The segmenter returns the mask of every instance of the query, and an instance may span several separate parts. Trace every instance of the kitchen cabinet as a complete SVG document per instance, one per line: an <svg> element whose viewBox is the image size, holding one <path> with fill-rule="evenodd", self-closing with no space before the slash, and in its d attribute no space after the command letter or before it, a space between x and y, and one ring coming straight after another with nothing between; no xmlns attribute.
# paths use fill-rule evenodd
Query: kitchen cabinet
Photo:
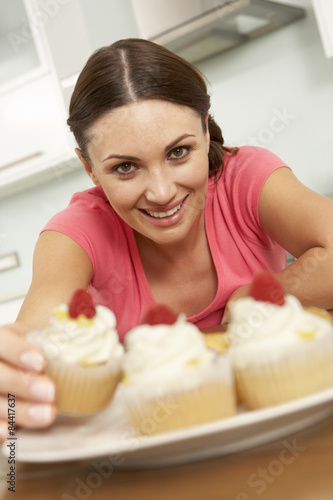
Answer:
<svg viewBox="0 0 333 500"><path fill-rule="evenodd" d="M46 180L59 178L81 166L74 152L75 142L66 124L68 105L77 77L91 53L99 47L110 44L120 38L136 37L138 33L130 1L108 0L0 0L0 198L14 193Z"/></svg>
<svg viewBox="0 0 333 500"><path fill-rule="evenodd" d="M273 2L265 0L181 0L131 0L141 36L165 46L185 59L195 64L209 57L223 52L281 28L304 17L306 13L305 9L289 4Z"/></svg>
<svg viewBox="0 0 333 500"><path fill-rule="evenodd" d="M0 196L8 195L24 186L73 170L79 163L74 157L74 142L66 123L68 102L78 73L91 53L91 49L79 0L13 0L0 3L0 142Z"/></svg>

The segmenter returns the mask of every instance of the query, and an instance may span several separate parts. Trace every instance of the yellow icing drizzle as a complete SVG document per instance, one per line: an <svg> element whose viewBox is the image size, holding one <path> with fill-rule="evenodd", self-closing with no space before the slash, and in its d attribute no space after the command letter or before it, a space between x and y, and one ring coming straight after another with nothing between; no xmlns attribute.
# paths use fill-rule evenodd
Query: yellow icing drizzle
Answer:
<svg viewBox="0 0 333 500"><path fill-rule="evenodd" d="M53 314L58 321L67 321L76 322L78 327L82 328L85 327L89 327L93 325L93 318L89 318L82 314L81 314L75 319L74 319L70 317L68 312L60 309L56 306L53 310Z"/></svg>
<svg viewBox="0 0 333 500"><path fill-rule="evenodd" d="M308 340L312 341L316 339L316 333L315 331L305 330L303 331L297 331L298 336L303 340L310 341Z"/></svg>
<svg viewBox="0 0 333 500"><path fill-rule="evenodd" d="M85 366L91 366L96 364L96 363L92 361L87 359L88 358L84 358L80 360L80 365Z"/></svg>
<svg viewBox="0 0 333 500"><path fill-rule="evenodd" d="M93 325L93 319L91 318L87 318L85 315L81 314L77 317L76 321L79 327L89 327Z"/></svg>
<svg viewBox="0 0 333 500"><path fill-rule="evenodd" d="M187 362L186 361L186 366L194 366L199 364L199 360L197 358L193 358L195 359L192 359Z"/></svg>
<svg viewBox="0 0 333 500"><path fill-rule="evenodd" d="M69 320L70 318L68 312L60 309L56 307L53 310L53 314L56 318L58 321L62 321Z"/></svg>

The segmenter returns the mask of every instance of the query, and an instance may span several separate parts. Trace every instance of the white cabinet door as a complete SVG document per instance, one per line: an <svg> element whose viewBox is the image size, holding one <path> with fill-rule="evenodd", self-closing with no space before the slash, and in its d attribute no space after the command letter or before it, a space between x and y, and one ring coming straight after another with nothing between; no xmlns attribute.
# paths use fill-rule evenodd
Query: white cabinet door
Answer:
<svg viewBox="0 0 333 500"><path fill-rule="evenodd" d="M55 177L57 164L69 161L72 169L79 163L73 162L75 144L66 124L67 112L67 104L64 100L73 90L62 83L79 72L91 51L79 0L16 0L11 2L0 2L0 152L0 197L20 189L35 180Z"/></svg>
<svg viewBox="0 0 333 500"><path fill-rule="evenodd" d="M76 78L91 54L92 50L87 28L88 19L85 19L82 9L82 5L80 0L51 0L51 3L57 5L52 16L51 15L44 27L45 41L49 51L52 66L56 76L67 112L70 97L76 81ZM43 0L39 0L39 4L43 6ZM95 29L100 29L97 25Z"/></svg>
<svg viewBox="0 0 333 500"><path fill-rule="evenodd" d="M62 104L58 98L54 80L49 73L27 84L19 87L10 92L0 96L1 147L0 152L0 196L2 190L9 189L10 185L24 180L40 170L46 169L52 164L56 164L59 158L69 157L74 147L66 127L65 114Z"/></svg>
<svg viewBox="0 0 333 500"><path fill-rule="evenodd" d="M34 11L27 0L16 0L12 2L0 2L0 94L7 92L36 78L48 70L47 62L44 53L40 37L37 33L41 30L33 25L34 19Z"/></svg>

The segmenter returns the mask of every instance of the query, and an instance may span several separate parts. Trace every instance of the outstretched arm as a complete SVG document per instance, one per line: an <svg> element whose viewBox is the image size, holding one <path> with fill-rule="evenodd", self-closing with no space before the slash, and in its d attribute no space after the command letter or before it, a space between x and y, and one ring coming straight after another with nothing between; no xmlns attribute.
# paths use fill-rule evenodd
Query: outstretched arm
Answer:
<svg viewBox="0 0 333 500"><path fill-rule="evenodd" d="M76 288L86 287L90 282L92 275L92 264L86 253L72 240L66 236L54 231L47 231L41 235L37 243L34 258L33 281L15 324L0 327L0 443L3 438L8 427L7 411L8 407L8 393L13 394L16 400L16 422L17 426L36 427L43 427L51 424L55 418L54 397L54 386L52 381L44 374L45 360L36 347L26 340L25 335L30 329L44 327L48 322L53 308L61 302L67 302Z"/></svg>
<svg viewBox="0 0 333 500"><path fill-rule="evenodd" d="M333 310L333 201L312 191L299 182L289 169L281 168L270 175L262 190L259 205L259 216L263 229L276 241L292 255L298 259L289 266L276 274L286 291L296 296L304 306L315 306Z"/></svg>
<svg viewBox="0 0 333 500"><path fill-rule="evenodd" d="M46 231L40 236L35 249L33 263L33 277L31 286L18 316L17 321L22 322L31 328L38 328L47 325L53 308L61 302L68 302L76 288L86 288L91 279L93 271L92 265L88 256L82 248L73 240L67 236L56 231Z"/></svg>
<svg viewBox="0 0 333 500"><path fill-rule="evenodd" d="M312 191L299 182L292 172L286 168L280 168L271 174L264 185L259 199L259 217L263 230L297 259L294 262L276 274L286 292L295 295L304 306L315 306L329 310L333 310L333 200ZM249 294L249 284L245 284L234 292L227 303L222 323L229 322L229 307L231 302Z"/></svg>

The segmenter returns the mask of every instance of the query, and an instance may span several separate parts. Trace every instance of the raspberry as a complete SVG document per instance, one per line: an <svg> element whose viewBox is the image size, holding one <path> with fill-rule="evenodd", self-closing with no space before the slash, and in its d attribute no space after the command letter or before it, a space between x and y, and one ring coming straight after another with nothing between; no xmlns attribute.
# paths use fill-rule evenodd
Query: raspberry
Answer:
<svg viewBox="0 0 333 500"><path fill-rule="evenodd" d="M95 316L96 312L95 306L93 302L93 299L89 292L85 289L77 289L74 293L69 304L69 314L72 319L76 319L79 315L83 315L88 318L92 318Z"/></svg>
<svg viewBox="0 0 333 500"><path fill-rule="evenodd" d="M270 302L274 304L282 306L285 302L284 291L281 285L275 277L270 271L262 271L254 277L250 289L250 294L254 299L259 301Z"/></svg>
<svg viewBox="0 0 333 500"><path fill-rule="evenodd" d="M170 325L176 322L178 316L167 306L163 304L159 304L157 303L148 308L142 318L141 323L142 324L156 325L161 324L168 324Z"/></svg>

